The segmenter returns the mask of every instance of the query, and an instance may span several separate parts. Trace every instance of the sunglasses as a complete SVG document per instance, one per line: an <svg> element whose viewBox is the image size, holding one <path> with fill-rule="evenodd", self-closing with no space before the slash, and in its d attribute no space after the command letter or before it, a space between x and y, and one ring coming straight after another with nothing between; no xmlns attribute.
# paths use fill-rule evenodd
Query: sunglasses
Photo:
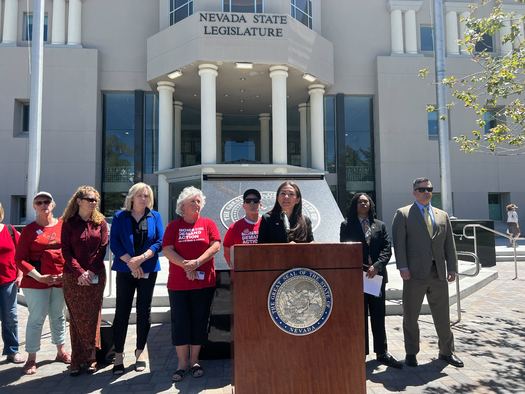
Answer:
<svg viewBox="0 0 525 394"><path fill-rule="evenodd" d="M94 203L98 201L96 198L82 197L81 200L83 200L87 201L91 203Z"/></svg>
<svg viewBox="0 0 525 394"><path fill-rule="evenodd" d="M415 188L415 190L421 193L427 192L431 193L433 191L433 187L418 187L420 188Z"/></svg>
<svg viewBox="0 0 525 394"><path fill-rule="evenodd" d="M243 201L248 204L258 204L260 201L260 199L256 198L247 198Z"/></svg>
<svg viewBox="0 0 525 394"><path fill-rule="evenodd" d="M37 200L39 201L35 201L34 204L38 206L43 205L49 205L51 202L51 200Z"/></svg>

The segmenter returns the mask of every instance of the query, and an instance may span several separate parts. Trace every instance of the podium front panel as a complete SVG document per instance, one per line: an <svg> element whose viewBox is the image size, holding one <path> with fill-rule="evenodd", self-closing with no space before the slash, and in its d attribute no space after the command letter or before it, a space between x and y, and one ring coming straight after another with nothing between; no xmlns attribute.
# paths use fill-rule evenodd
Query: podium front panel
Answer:
<svg viewBox="0 0 525 394"><path fill-rule="evenodd" d="M365 393L364 317L361 244L275 244L235 248L235 271L233 277L234 317L234 388L236 393ZM323 277L332 290L332 303L330 316L322 327L307 335L293 335L284 331L275 324L268 311L268 294L276 278L287 270L300 267L309 268Z"/></svg>

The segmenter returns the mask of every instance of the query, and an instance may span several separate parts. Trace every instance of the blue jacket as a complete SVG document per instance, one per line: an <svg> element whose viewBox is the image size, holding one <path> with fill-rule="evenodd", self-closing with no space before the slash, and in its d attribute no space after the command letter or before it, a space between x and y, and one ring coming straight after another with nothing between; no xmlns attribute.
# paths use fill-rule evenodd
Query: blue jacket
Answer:
<svg viewBox="0 0 525 394"><path fill-rule="evenodd" d="M128 265L119 258L127 253L131 256L135 256L134 248L131 211L118 211L114 216L111 227L110 236L110 246L111 250L114 255L112 270L122 272L130 272ZM141 254L150 249L155 253L152 257L140 265L144 272L155 272L160 271L160 264L158 254L162 248L162 241L164 232L164 228L160 214L156 211L150 210L146 218L148 226L148 236L143 248L140 252Z"/></svg>

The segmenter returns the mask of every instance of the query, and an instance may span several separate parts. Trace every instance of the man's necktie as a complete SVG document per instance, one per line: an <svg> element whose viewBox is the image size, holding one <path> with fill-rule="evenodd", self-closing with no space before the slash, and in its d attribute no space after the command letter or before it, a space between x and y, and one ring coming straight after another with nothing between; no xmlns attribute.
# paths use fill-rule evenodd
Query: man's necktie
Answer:
<svg viewBox="0 0 525 394"><path fill-rule="evenodd" d="M432 237L433 233L433 229L431 217L430 215L428 206L425 206L424 209L424 218L426 225L428 231L430 236Z"/></svg>

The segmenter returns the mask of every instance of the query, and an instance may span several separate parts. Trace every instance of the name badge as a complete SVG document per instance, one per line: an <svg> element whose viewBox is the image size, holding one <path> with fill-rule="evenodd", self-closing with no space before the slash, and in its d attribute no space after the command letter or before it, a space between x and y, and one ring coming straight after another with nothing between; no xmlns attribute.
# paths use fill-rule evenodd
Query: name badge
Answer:
<svg viewBox="0 0 525 394"><path fill-rule="evenodd" d="M204 280L205 278L205 272L201 271L196 271L197 275L197 279L200 280Z"/></svg>

